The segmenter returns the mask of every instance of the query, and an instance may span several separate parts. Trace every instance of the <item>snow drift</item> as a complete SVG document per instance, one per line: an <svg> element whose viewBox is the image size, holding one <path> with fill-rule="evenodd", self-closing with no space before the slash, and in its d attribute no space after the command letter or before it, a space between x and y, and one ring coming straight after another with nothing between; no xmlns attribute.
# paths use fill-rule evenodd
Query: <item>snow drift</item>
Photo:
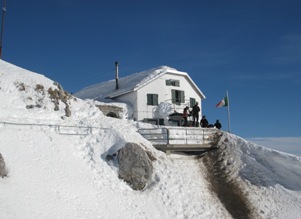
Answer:
<svg viewBox="0 0 301 219"><path fill-rule="evenodd" d="M105 117L92 100L84 101L65 93L59 84L43 76L18 67L0 60L0 151L5 161L8 176L0 179L0 218L201 218L281 218L301 218L301 158L262 147L248 142L233 134L225 133L219 143L219 149L202 156L191 156L176 154L168 156L154 149L150 143L137 133L137 129L145 124ZM152 179L143 191L135 191L125 182L118 178L118 164L115 159L108 161L104 158L123 147L128 142L135 142L156 157ZM59 93L54 99L51 91ZM71 114L66 114L67 104Z"/></svg>

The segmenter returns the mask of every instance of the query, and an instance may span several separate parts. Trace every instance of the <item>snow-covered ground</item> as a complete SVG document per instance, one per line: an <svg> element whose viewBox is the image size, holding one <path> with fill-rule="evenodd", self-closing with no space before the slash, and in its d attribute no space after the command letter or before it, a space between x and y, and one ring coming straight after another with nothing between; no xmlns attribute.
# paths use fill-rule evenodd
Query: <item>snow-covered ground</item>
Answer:
<svg viewBox="0 0 301 219"><path fill-rule="evenodd" d="M137 129L144 125L129 121L105 117L91 100L85 101L65 94L55 82L43 76L15 66L0 60L0 152L4 158L8 173L7 177L0 178L0 218L28 218L32 219L39 218L146 218L301 218L301 158L296 156L280 152L251 143L233 134L225 133L219 143L219 149L202 156L175 154L168 156L154 149L151 144L138 134ZM154 155L157 159L153 162L154 173L151 181L143 191L133 191L128 184L118 178L118 165L116 161L108 161L104 158L122 147L128 142L136 142ZM69 109L72 116L67 116Z"/></svg>

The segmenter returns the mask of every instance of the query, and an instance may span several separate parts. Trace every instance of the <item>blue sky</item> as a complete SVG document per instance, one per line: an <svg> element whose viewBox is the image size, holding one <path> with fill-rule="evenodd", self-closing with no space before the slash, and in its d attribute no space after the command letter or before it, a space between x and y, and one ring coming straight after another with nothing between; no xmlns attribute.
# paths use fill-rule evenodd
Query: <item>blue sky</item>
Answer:
<svg viewBox="0 0 301 219"><path fill-rule="evenodd" d="M224 129L228 129L227 108L215 108L216 104L229 92L232 132L244 138L263 137L301 137L301 116L300 112L301 100L301 20L301 1L259 0L252 1L230 0L220 1L210 0L206 1L200 0L138 0L111 1L97 0L42 0L38 1L34 0L7 0L3 42L3 60L30 70L43 74L47 77L62 84L67 91L74 93L87 86L114 78L114 62L119 61L119 71L120 77L152 68L165 65L187 72L207 97L203 102L203 112L212 124L217 118L221 121Z"/></svg>

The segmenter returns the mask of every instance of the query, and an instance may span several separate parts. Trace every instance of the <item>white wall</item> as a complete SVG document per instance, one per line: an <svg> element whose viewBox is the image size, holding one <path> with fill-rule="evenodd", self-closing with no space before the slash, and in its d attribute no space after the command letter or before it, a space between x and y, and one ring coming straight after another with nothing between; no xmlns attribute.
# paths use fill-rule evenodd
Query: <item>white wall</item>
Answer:
<svg viewBox="0 0 301 219"><path fill-rule="evenodd" d="M129 117L134 119L137 120L137 113L136 115L137 109L137 94L136 92L133 92L120 96L114 99L118 101L118 102L122 102L130 105L131 108L132 106L133 111L133 115L129 115Z"/></svg>
<svg viewBox="0 0 301 219"><path fill-rule="evenodd" d="M154 118L154 113L157 107L158 106L147 106L147 94L158 94L158 102L165 102L172 103L171 98L172 98L171 93L172 89L185 91L185 104L179 105L174 104L174 109L178 112L182 113L184 107L189 106L189 102L190 98L194 98L198 102L201 109L202 109L201 104L201 98L198 94L193 88L189 82L184 76L172 74L167 73L160 78L156 79L157 80L151 82L137 91L137 97L136 102L139 110L135 116L138 120L142 120L145 118ZM178 80L180 81L180 87L172 86L167 86L165 81L169 79ZM201 111L200 114L201 116Z"/></svg>

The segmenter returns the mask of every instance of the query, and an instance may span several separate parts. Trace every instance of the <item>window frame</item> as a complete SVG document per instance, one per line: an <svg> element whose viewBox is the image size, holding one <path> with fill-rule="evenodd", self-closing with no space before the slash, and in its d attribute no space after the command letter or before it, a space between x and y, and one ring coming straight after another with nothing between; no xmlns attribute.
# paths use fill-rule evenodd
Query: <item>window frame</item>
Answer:
<svg viewBox="0 0 301 219"><path fill-rule="evenodd" d="M150 93L148 94L147 95L147 105L150 106L158 106L159 100L158 102L159 97L158 96L160 95L156 94Z"/></svg>
<svg viewBox="0 0 301 219"><path fill-rule="evenodd" d="M166 82L166 86L171 86L180 87L180 80L171 79L167 79Z"/></svg>
<svg viewBox="0 0 301 219"><path fill-rule="evenodd" d="M189 100L190 106L191 109L195 104L196 102L196 99L191 97L190 98L190 102Z"/></svg>
<svg viewBox="0 0 301 219"><path fill-rule="evenodd" d="M177 90L173 89L171 90L172 96L172 103L174 104L181 105L181 103L185 103L185 91L181 90Z"/></svg>

